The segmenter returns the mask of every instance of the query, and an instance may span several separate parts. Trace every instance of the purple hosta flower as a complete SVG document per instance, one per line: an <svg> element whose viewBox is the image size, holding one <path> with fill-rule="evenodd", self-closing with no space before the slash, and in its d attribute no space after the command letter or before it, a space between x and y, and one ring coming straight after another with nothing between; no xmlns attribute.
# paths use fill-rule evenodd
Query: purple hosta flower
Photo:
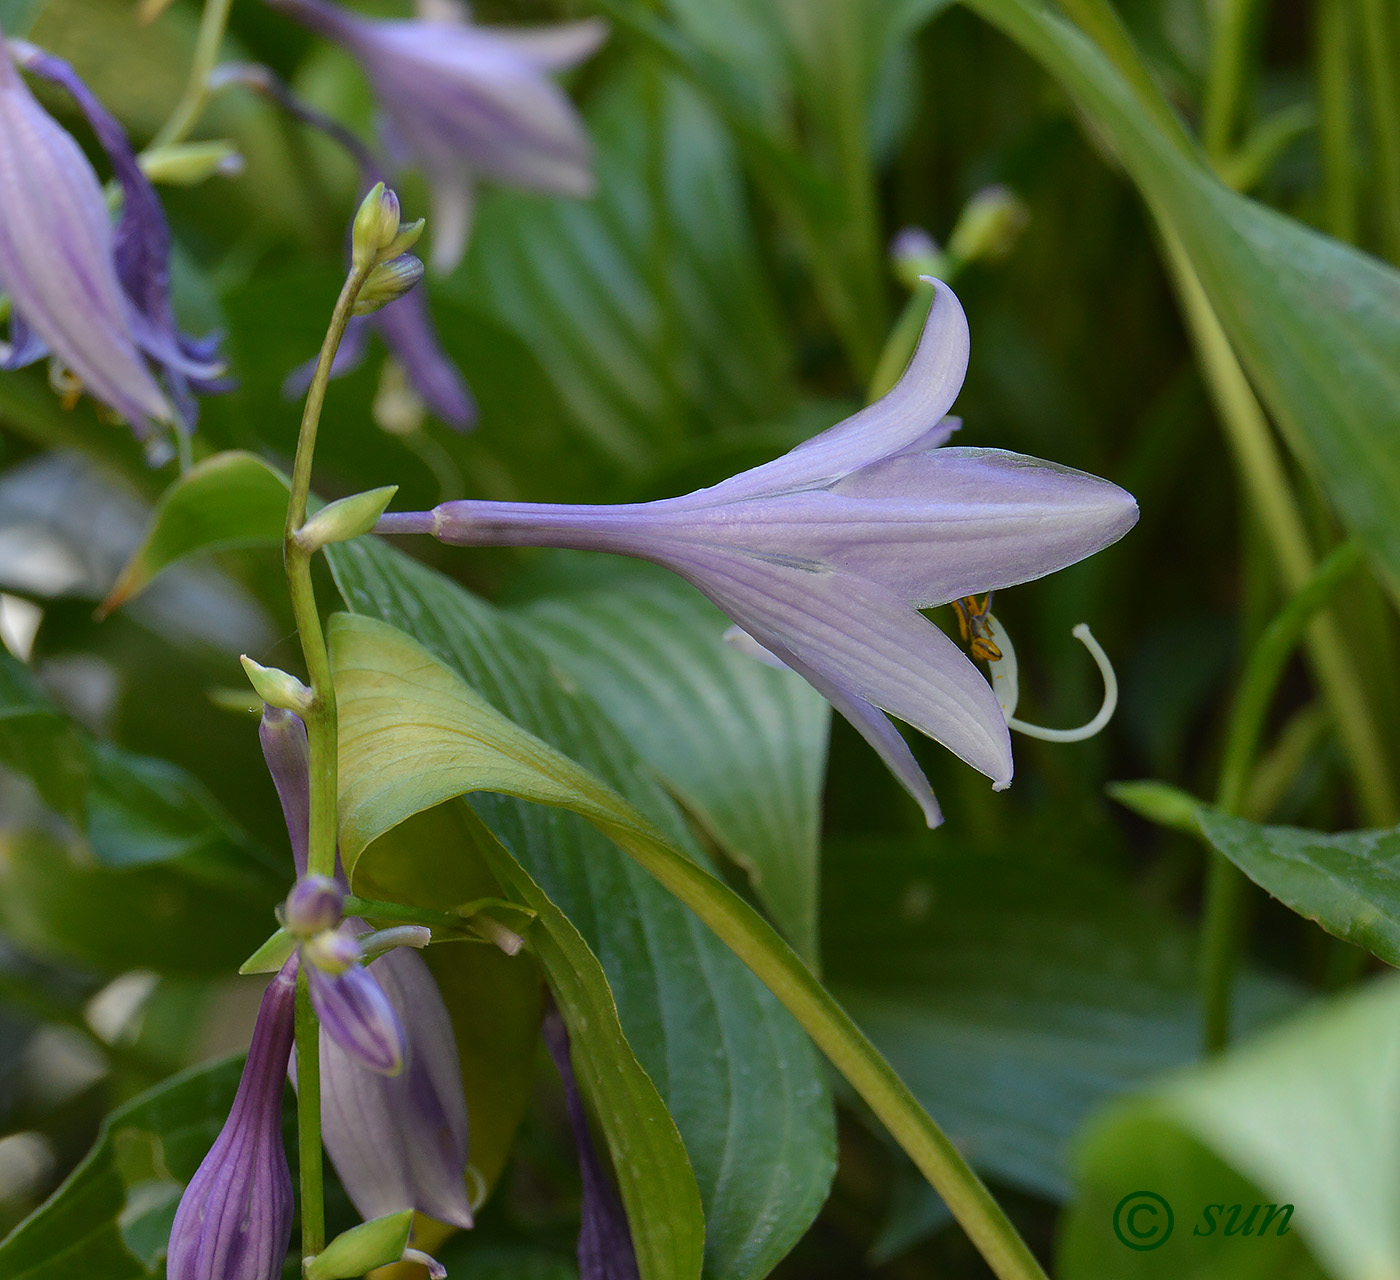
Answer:
<svg viewBox="0 0 1400 1280"><path fill-rule="evenodd" d="M1107 481L1044 461L997 450L943 447L958 423L945 417L962 384L970 348L965 315L951 290L939 284L918 349L900 381L885 397L776 460L686 496L643 504L580 506L461 501L444 503L431 512L386 515L380 532L426 532L457 545L542 545L608 551L656 561L692 582L764 649L812 683L876 748L934 825L939 814L928 784L885 711L914 725L991 778L999 790L1010 783L1013 767L1007 723L989 685L966 656L918 610L1037 578L1073 563L1121 538L1138 517L1133 497Z"/></svg>
<svg viewBox="0 0 1400 1280"><path fill-rule="evenodd" d="M471 1227L473 1219L465 1182L468 1141L468 1119L456 1045L448 1012L424 960L412 951L399 948L372 960L365 971L378 985L404 1032L403 1070L391 1077L370 1069L331 1036L328 1025L321 1026L322 1139L348 1194L365 1220L409 1208L455 1226ZM304 723L292 712L265 706L260 734L264 755L278 791L299 873L305 873L309 809L309 747ZM364 931L365 923L351 918L342 928Z"/></svg>
<svg viewBox="0 0 1400 1280"><path fill-rule="evenodd" d="M0 37L0 282L12 296L11 347L0 365L13 369L52 352L91 394L125 416L144 439L152 422L176 419L188 430L197 416L195 393L227 390L216 338L192 340L176 330L169 294L169 230L158 197L139 166L124 130L67 63L21 40L6 45ZM75 142L38 105L15 70L14 63L64 88L76 101L109 159L123 194L123 214L113 231L99 183ZM169 399L158 388L142 356L160 369Z"/></svg>
<svg viewBox="0 0 1400 1280"><path fill-rule="evenodd" d="M573 105L548 74L574 66L594 52L607 33L602 23L587 21L540 28L496 28L449 20L369 20L326 0L270 0L305 25L346 47L364 67L396 142L428 176L433 193L433 264L448 270L460 260L469 230L473 184L477 176L544 192L584 197L592 193L591 146Z"/></svg>
<svg viewBox="0 0 1400 1280"><path fill-rule="evenodd" d="M292 1182L282 1139L282 1096L293 1036L296 960L292 957L275 976L264 994L243 1074L227 1122L183 1193L173 1224L166 1266L167 1280L274 1280L281 1275L290 1240L293 1206Z"/></svg>
<svg viewBox="0 0 1400 1280"><path fill-rule="evenodd" d="M545 1043L563 1083L568 1116L578 1154L582 1187L581 1224L577 1247L580 1280L638 1280L639 1271L626 1213L618 1194L604 1170L591 1136L587 1116L571 1063L568 1033L561 1015L553 1008L546 1013L542 1027Z"/></svg>

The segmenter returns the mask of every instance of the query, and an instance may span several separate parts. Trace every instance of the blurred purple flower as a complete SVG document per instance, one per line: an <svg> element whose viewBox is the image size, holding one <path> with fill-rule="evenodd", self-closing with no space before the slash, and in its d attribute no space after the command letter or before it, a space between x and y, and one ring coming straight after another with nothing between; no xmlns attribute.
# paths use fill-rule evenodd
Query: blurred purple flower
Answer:
<svg viewBox="0 0 1400 1280"><path fill-rule="evenodd" d="M394 359L403 367L412 389L429 411L459 432L470 428L478 414L476 404L457 366L442 349L431 321L422 285L370 315L351 318L330 369L333 379L357 370L366 355L370 331L377 332ZM269 69L257 64L226 64L216 73L219 84L237 82L261 94L298 119L321 132L344 148L360 168L362 184L366 191L387 178L383 165L356 135L295 96ZM310 385L318 359L314 356L292 370L283 383L283 395L289 399L303 397Z"/></svg>
<svg viewBox="0 0 1400 1280"><path fill-rule="evenodd" d="M81 265L79 292L59 301L66 283L56 272L68 265L55 246L74 247L61 220L50 225L52 244L29 247L31 273L13 268L0 253L0 279L11 293L23 337L17 341L12 320L12 352L4 367L32 362L52 350L94 395L128 418L140 437L149 434L149 420L170 420L171 412L139 354L143 352L160 370L178 421L187 430L193 429L198 410L195 394L228 390L216 336L198 340L182 335L175 326L169 287L170 232L157 194L140 168L125 131L66 62L24 41L12 41L7 48L0 42L0 115L50 139L50 147L21 144L30 164L31 196L46 184L53 208L61 215L65 198L52 170L41 172L46 156L67 170L67 199L81 198L90 247L100 247L100 257L89 255ZM96 177L70 137L45 115L12 67L11 62L64 88L76 102L110 161L124 197L121 218L112 232ZM122 350L122 380L92 372L102 367L95 325ZM0 219L16 234L28 225L22 207L0 204ZM4 181L0 186L19 202L24 183ZM36 281L58 293L46 304ZM110 287L113 268L120 291L114 299ZM11 130L12 142L25 135Z"/></svg>
<svg viewBox="0 0 1400 1280"><path fill-rule="evenodd" d="M537 545L607 551L656 561L688 579L764 649L812 683L879 752L934 826L941 817L925 777L884 711L906 720L1005 788L1014 772L1007 724L991 688L969 659L918 610L1037 578L1080 560L1117 540L1137 521L1136 503L1123 489L1087 474L1002 450L942 447L958 423L945 417L963 382L970 347L965 315L951 290L939 284L919 346L899 383L882 399L772 462L686 496L643 504L585 506L458 501L424 512L385 515L380 533L426 532L455 545Z"/></svg>
<svg viewBox="0 0 1400 1280"><path fill-rule="evenodd" d="M367 1068L333 1039L323 1023L321 1037L323 1142L353 1203L366 1220L408 1208L462 1228L471 1227L473 1218L464 1178L468 1146L468 1119L455 1039L446 1007L424 960L412 951L397 948L373 961L364 971L379 987L404 1031L403 1071L390 1077ZM309 748L304 723L292 712L265 706L260 734L264 755L277 788L299 873L305 873L309 817ZM346 923L357 931L368 927L353 918Z"/></svg>
<svg viewBox="0 0 1400 1280"><path fill-rule="evenodd" d="M557 1009L549 1009L541 1026L546 1046L562 1080L569 1119L579 1159L582 1188L581 1223L577 1246L580 1280L638 1280L639 1272L627 1217L619 1195L604 1170L591 1136L586 1112L572 1067L567 1029Z"/></svg>
<svg viewBox="0 0 1400 1280"><path fill-rule="evenodd" d="M292 1182L282 1139L282 1097L293 1036L296 960L293 956L274 977L263 997L243 1074L227 1121L182 1195L173 1224L166 1264L167 1280L275 1280L280 1277L290 1241L293 1206Z"/></svg>
<svg viewBox="0 0 1400 1280"><path fill-rule="evenodd" d="M0 286L9 294L12 309L9 345L0 348L0 367L17 368L53 352L92 395L128 419L139 434L148 434L150 421L170 421L171 409L143 361L134 329L134 310L123 291L114 259L114 239L101 184L77 143L38 104L13 63L11 51L0 34Z"/></svg>
<svg viewBox="0 0 1400 1280"><path fill-rule="evenodd" d="M358 58L388 119L395 142L425 171L433 191L433 265L447 271L460 260L469 231L473 183L477 176L548 193L587 197L593 192L591 145L572 103L547 74L573 66L593 53L606 36L604 24L592 20L546 27L509 29L447 20L370 20L326 0L269 0L309 28L343 45Z"/></svg>

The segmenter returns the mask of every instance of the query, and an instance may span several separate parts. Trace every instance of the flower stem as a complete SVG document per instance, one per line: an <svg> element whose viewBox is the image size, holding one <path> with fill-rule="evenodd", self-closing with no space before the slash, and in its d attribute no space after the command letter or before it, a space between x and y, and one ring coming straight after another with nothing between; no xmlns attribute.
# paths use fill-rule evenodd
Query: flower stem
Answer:
<svg viewBox="0 0 1400 1280"><path fill-rule="evenodd" d="M1395 68L1397 34L1393 4L1388 0L1359 0L1359 13L1371 111L1372 139L1376 157L1375 171L1379 188L1376 199L1381 218L1383 248L1391 263L1400 263L1400 81Z"/></svg>
<svg viewBox="0 0 1400 1280"><path fill-rule="evenodd" d="M1340 584L1365 562L1360 544L1349 542L1334 550L1272 620L1253 649L1241 680L1229 719L1215 807L1225 814L1239 815L1242 811L1266 717L1286 665L1315 614L1323 607ZM1209 868L1201 934L1201 983L1204 1011L1204 1041L1206 1053L1218 1053L1228 1042L1233 983L1242 929L1241 923L1246 879L1235 865L1218 852L1213 852Z"/></svg>
<svg viewBox="0 0 1400 1280"><path fill-rule="evenodd" d="M284 542L284 563L294 616L312 692L312 703L303 716L308 731L310 811L307 872L328 877L335 875L337 841L337 711L329 659L311 577L312 552L297 537L306 517L317 431L332 363L352 314L353 305L370 268L365 266L351 270L336 302L305 403L293 469ZM298 979L296 1010L296 1048L298 1067L298 1121L304 1257L315 1257L325 1244L320 1103L319 1030L304 972Z"/></svg>
<svg viewBox="0 0 1400 1280"><path fill-rule="evenodd" d="M1358 162L1354 132L1352 66L1353 35L1350 0L1321 0L1316 19L1317 73L1317 96L1319 111L1319 135L1325 229L1336 238L1352 244L1357 242L1359 225Z"/></svg>
<svg viewBox="0 0 1400 1280"><path fill-rule="evenodd" d="M1247 64L1259 0L1222 0L1216 9L1212 23L1209 72L1205 90L1202 112L1202 139L1208 155L1218 169L1230 158L1247 77Z"/></svg>
<svg viewBox="0 0 1400 1280"><path fill-rule="evenodd" d="M170 116L151 142L150 150L183 140L195 125L207 102L209 77L216 64L227 25L232 0L206 0L197 37L188 80L182 96Z"/></svg>
<svg viewBox="0 0 1400 1280"><path fill-rule="evenodd" d="M295 1045L297 1068L297 1096L302 1235L301 1247L304 1260L314 1257L325 1247L323 1168L320 1114L319 1024L310 1000L308 980L305 970L298 970L295 1018Z"/></svg>

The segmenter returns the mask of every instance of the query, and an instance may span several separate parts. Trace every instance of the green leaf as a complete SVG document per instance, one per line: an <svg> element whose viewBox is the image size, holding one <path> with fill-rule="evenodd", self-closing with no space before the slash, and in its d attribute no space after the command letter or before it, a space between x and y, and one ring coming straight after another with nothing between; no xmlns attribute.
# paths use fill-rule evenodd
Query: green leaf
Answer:
<svg viewBox="0 0 1400 1280"><path fill-rule="evenodd" d="M815 956L820 808L829 716L829 704L796 675L765 666L723 642L727 619L696 592L665 570L632 562L563 554L550 560L550 569L529 579L527 599L510 611L527 624L530 637L603 708L715 843L749 873L755 892L800 953Z"/></svg>
<svg viewBox="0 0 1400 1280"><path fill-rule="evenodd" d="M477 821L481 850L500 883L538 912L539 927L531 931L531 944L542 963L571 1037L571 1055L581 1086L597 1112L609 1145L643 1280L699 1277L704 1253L705 1225L698 1187L678 1130L653 1082L637 1060L618 1021L613 995L604 972L583 938L503 846Z"/></svg>
<svg viewBox="0 0 1400 1280"><path fill-rule="evenodd" d="M1066 1153L1071 1136L1095 1109L1168 1068L1193 1061L1199 1051L1199 1008L1194 939L1162 913L1143 905L1125 885L1085 862L1037 856L1030 841L1003 855L972 851L955 832L940 831L936 843L846 842L827 849L828 900L823 939L829 986L927 1108L961 1142L974 1165L999 1180L1054 1199L1070 1191ZM1254 1027L1292 1007L1295 998L1283 984L1251 973L1241 981L1239 1019Z"/></svg>
<svg viewBox="0 0 1400 1280"><path fill-rule="evenodd" d="M224 1123L241 1073L242 1059L226 1059L173 1077L107 1116L94 1148L50 1198L0 1243L0 1274L11 1280L68 1280L80 1276L103 1280L146 1280L163 1275L162 1256L179 1196Z"/></svg>
<svg viewBox="0 0 1400 1280"><path fill-rule="evenodd" d="M588 202L494 193L482 205L467 269L457 285L462 298L486 305L531 347L569 414L596 447L630 468L645 470L664 458L663 446L702 432L747 426L781 414L796 394L765 265L754 241L741 175L729 139L693 91L668 76L630 68L602 93L589 117L589 132L597 148L598 195Z"/></svg>
<svg viewBox="0 0 1400 1280"><path fill-rule="evenodd" d="M406 1209L396 1213L382 1216L360 1224L341 1233L326 1245L325 1249L305 1264L304 1273L306 1280L356 1280L372 1269L399 1261L408 1243L413 1224L414 1210Z"/></svg>
<svg viewBox="0 0 1400 1280"><path fill-rule="evenodd" d="M68 819L82 820L88 778L81 737L75 726L55 706L27 666L0 648L0 764L28 776L45 804Z"/></svg>
<svg viewBox="0 0 1400 1280"><path fill-rule="evenodd" d="M191 555L229 549L280 545L283 539L289 490L286 477L257 456L240 450L214 454L174 482L158 502L147 538L123 570L99 611L105 615L132 598L163 570Z"/></svg>
<svg viewBox="0 0 1400 1280"><path fill-rule="evenodd" d="M1317 922L1325 931L1368 950L1391 966L1400 965L1400 828L1327 834L1298 828L1265 825L1222 814L1202 804L1195 815L1202 835L1251 879L1299 915Z"/></svg>
<svg viewBox="0 0 1400 1280"><path fill-rule="evenodd" d="M1400 1193L1400 1129L1388 1121L1400 1096L1400 982L1392 976L1356 992L1313 1007L1266 1035L1102 1116L1085 1135L1078 1159L1087 1194L1072 1209L1063 1244L1066 1280L1086 1280L1106 1274L1136 1277L1317 1275L1315 1268L1295 1260L1305 1242L1332 1280L1393 1280L1400 1275L1400 1221L1393 1210ZM1143 1186L1176 1200L1174 1235L1158 1250L1164 1261L1155 1269L1092 1266L1106 1255L1094 1246L1107 1232L1105 1216L1123 1195ZM1200 1210L1206 1203L1294 1205L1288 1236L1225 1237L1220 1229L1206 1236ZM1222 1176L1192 1148L1204 1148L1233 1172Z"/></svg>
<svg viewBox="0 0 1400 1280"><path fill-rule="evenodd" d="M1319 478L1337 516L1381 562L1394 585L1400 585L1400 337L1400 274L1381 262L1232 191L1212 175L1198 152L1163 131L1103 53L1065 20L1024 0L967 0L974 9L1002 27L1063 84L1099 126L1160 221L1178 237L1232 343L1291 446Z"/></svg>
<svg viewBox="0 0 1400 1280"><path fill-rule="evenodd" d="M0 0L0 29L9 37L14 38L26 36L45 4L45 0Z"/></svg>
<svg viewBox="0 0 1400 1280"><path fill-rule="evenodd" d="M832 1167L831 1105L809 1042L781 1006L692 915L603 836L573 814L482 793L471 796L472 807L584 937L608 976L627 1038L663 1096L686 1145L706 1209L706 1273L726 1277L765 1274L806 1228L825 1197ZM516 722L561 746L660 825L667 838L687 847L684 823L617 731L574 683L554 671L520 628L443 577L370 539L333 548L329 556L343 594L352 607L402 626ZM562 764L552 763L528 785L539 792L560 786ZM420 762L411 769L393 770L424 799ZM405 689L374 707L377 715L414 694ZM600 805L609 791L593 782L591 804ZM478 756L483 749L469 738L458 749ZM425 674L432 660L421 654L413 671ZM419 708L432 722L441 719L430 703ZM380 756L373 767L379 773L394 756ZM470 697L455 704L479 714Z"/></svg>

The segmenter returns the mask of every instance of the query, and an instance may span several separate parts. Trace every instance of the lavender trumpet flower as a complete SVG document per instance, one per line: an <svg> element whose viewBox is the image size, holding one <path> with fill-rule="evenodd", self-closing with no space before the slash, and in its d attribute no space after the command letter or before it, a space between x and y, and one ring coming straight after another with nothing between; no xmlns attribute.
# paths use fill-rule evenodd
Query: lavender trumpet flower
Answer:
<svg viewBox="0 0 1400 1280"><path fill-rule="evenodd" d="M587 196L593 191L590 143L570 99L547 76L585 60L605 38L606 28L596 20L534 28L496 28L449 20L368 20L326 0L269 0L274 5L314 31L342 45L359 60L388 119L395 140L427 174L433 193L434 267L447 271L461 259L469 230L473 184L478 175L524 188L562 195Z"/></svg>
<svg viewBox="0 0 1400 1280"><path fill-rule="evenodd" d="M281 1129L282 1093L293 1037L296 961L294 956L273 979L263 997L245 1067L227 1122L183 1193L174 1221L166 1263L167 1280L273 1280L281 1275L290 1240L293 1206L292 1184Z"/></svg>
<svg viewBox="0 0 1400 1280"><path fill-rule="evenodd" d="M368 1067L331 1034L331 1020L323 1021L320 1044L323 1141L342 1183L360 1214L367 1220L410 1208L452 1225L468 1228L474 1221L464 1178L468 1148L468 1121L458 1056L449 1015L425 962L414 952L400 948L376 958L361 972L378 987L403 1032L402 1071L390 1077ZM309 747L304 723L292 712L265 706L260 733L264 756L279 794L299 875L305 875L309 824ZM323 922L322 886L302 880L287 901L287 916ZM363 930L364 922L350 919L342 929Z"/></svg>
<svg viewBox="0 0 1400 1280"><path fill-rule="evenodd" d="M176 330L169 292L170 234L158 196L137 162L125 131L66 62L25 42L0 40L0 281L12 296L11 345L0 367L16 368L53 352L92 394L127 418L142 439L150 434L150 422L177 420L188 431L198 417L195 394L228 390L216 337L194 340ZM123 213L113 232L98 180L74 142L38 105L15 70L15 64L64 88L78 105L108 157L123 194ZM170 400L160 393L142 354L160 370Z"/></svg>
<svg viewBox="0 0 1400 1280"><path fill-rule="evenodd" d="M945 417L963 382L970 347L966 318L953 292L939 283L918 348L902 378L885 397L772 462L685 496L648 503L604 506L449 501L428 512L388 514L378 524L379 533L429 533L450 544L554 546L613 552L661 563L692 583L763 649L810 681L876 749L935 826L941 817L927 781L885 711L928 734L1004 789L1014 773L1008 727L997 698L970 660L918 610L1035 579L1073 563L1116 541L1137 521L1133 497L1110 482L1054 464L994 449L942 447L959 423Z"/></svg>

